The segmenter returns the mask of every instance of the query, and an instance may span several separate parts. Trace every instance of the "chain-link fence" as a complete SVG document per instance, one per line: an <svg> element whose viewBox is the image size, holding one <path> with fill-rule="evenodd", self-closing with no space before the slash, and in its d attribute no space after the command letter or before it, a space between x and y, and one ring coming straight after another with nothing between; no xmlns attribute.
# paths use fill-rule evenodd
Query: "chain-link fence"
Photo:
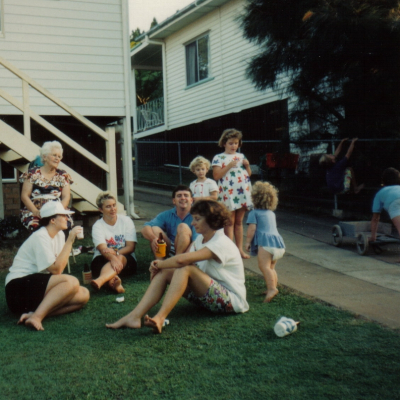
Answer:
<svg viewBox="0 0 400 400"><path fill-rule="evenodd" d="M325 171L319 164L319 156L324 153L333 153L340 140L324 140L291 141L289 148L290 152L270 153L269 148L277 149L278 140L252 141L243 141L242 151L249 160L252 167L252 181L261 180L268 180L279 188L282 197L289 196L300 198L310 203L316 199L324 199L333 204L333 195L326 186ZM196 178L188 169L189 164L196 156L201 155L211 161L216 154L221 153L224 149L219 148L216 141L162 141L136 140L135 145L135 183L158 187L171 188L180 183L188 184ZM370 209L370 205L373 195L380 188L380 179L382 171L388 167L400 168L400 139L360 139L356 144L353 154L350 160L357 177L358 183L365 183L366 189L361 195L357 196L357 202L366 209ZM347 143L343 148L342 155L347 151ZM341 196L340 201L352 199ZM207 176L212 177L212 172Z"/></svg>

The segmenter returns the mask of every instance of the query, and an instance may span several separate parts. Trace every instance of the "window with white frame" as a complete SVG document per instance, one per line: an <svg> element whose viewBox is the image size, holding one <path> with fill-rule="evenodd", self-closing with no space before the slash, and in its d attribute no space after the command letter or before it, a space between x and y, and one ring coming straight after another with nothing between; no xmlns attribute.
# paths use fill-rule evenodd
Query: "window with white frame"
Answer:
<svg viewBox="0 0 400 400"><path fill-rule="evenodd" d="M7 163L2 160L0 160L1 166L0 164L0 169L1 173L2 183L8 183L17 182L17 175L16 171L11 165Z"/></svg>
<svg viewBox="0 0 400 400"><path fill-rule="evenodd" d="M209 78L209 34L206 34L189 43L185 46L186 54L186 66L187 82L187 86L189 86L206 79Z"/></svg>

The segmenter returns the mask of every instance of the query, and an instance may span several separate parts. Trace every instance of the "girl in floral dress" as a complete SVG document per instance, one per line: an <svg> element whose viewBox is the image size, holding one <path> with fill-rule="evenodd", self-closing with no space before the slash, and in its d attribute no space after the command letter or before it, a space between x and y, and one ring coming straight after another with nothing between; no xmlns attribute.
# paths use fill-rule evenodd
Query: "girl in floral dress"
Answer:
<svg viewBox="0 0 400 400"><path fill-rule="evenodd" d="M213 175L219 186L219 194L218 201L222 202L231 212L231 225L225 227L225 233L231 240L234 237L242 258L249 258L250 256L243 251L243 219L247 208L252 208L251 193L251 183L250 181L251 171L249 162L242 153L237 153L238 148L242 147L242 133L235 129L226 129L221 135L218 145L226 150L224 152L215 156L212 161Z"/></svg>

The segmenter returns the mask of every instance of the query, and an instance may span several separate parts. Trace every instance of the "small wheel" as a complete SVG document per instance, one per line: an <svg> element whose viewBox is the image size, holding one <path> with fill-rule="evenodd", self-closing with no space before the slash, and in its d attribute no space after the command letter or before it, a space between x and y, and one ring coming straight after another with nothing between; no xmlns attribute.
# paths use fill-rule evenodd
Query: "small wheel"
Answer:
<svg viewBox="0 0 400 400"><path fill-rule="evenodd" d="M367 235L360 233L357 238L357 249L359 254L361 255L365 255L368 249L368 244L369 246Z"/></svg>
<svg viewBox="0 0 400 400"><path fill-rule="evenodd" d="M343 236L341 227L338 225L334 225L332 228L332 242L334 246L339 246L342 244Z"/></svg>

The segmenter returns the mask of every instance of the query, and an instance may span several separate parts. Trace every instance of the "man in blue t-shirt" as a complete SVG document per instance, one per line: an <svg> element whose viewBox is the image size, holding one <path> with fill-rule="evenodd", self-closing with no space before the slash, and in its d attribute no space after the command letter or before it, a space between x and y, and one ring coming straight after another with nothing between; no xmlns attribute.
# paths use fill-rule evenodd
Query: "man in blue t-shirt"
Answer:
<svg viewBox="0 0 400 400"><path fill-rule="evenodd" d="M341 151L344 142L348 140L347 138L341 141L334 154L326 154L322 156L319 161L319 164L327 168L326 175L327 186L334 194L342 194L352 192L358 194L365 184L357 185L353 168L347 166L348 161L354 149L355 143L359 138L353 138L347 152L343 159L337 162L337 158Z"/></svg>
<svg viewBox="0 0 400 400"><path fill-rule="evenodd" d="M192 218L190 211L193 201L192 193L189 187L182 185L178 185L174 190L172 194L172 201L175 207L170 210L160 213L153 219L145 224L141 232L144 238L149 240L152 250L156 258L156 254L158 247L157 241L161 232L167 245L167 255L172 249L172 253L180 254L186 252L190 245L196 238L197 234L193 226L191 226Z"/></svg>

